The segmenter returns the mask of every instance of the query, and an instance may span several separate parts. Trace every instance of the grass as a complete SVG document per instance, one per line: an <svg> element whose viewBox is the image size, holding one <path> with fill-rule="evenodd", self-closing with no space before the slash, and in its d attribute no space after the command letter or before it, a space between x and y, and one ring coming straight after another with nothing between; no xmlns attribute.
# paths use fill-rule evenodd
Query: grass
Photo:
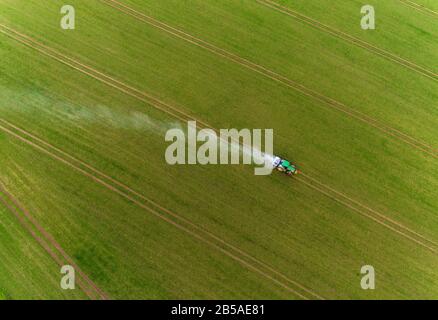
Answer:
<svg viewBox="0 0 438 320"><path fill-rule="evenodd" d="M437 296L436 255L296 181L279 176L255 177L246 167L170 167L163 162L165 145L162 131L176 121L143 103L106 86L1 35L0 54L2 59L0 84L1 116L45 139L115 177L159 203L241 248L327 298L432 298ZM436 187L438 176L434 159L386 136L372 128L326 108L317 102L253 72L141 23L97 2L72 1L78 9L78 29L67 34L58 28L58 1L43 5L36 1L14 3L6 1L2 22L37 38L49 45L183 109L217 127L275 128L275 149L291 157L309 174L436 241L438 228ZM155 218L68 168L3 135L2 146L9 156L2 160L2 177L91 278L114 298L298 298L262 276L251 272L229 258ZM289 18L248 1L242 3L203 1L171 11L173 1L156 3L131 1L137 8L204 38L226 49L251 59L325 94L333 97L431 144L436 144L436 84L399 66L294 22ZM360 290L360 266L371 263L377 269L378 289L372 292ZM195 18L199 5L220 16L229 30L219 28L218 23L206 24L207 13ZM160 125L159 130L132 126L133 119L141 113ZM421 28L428 27L422 19L415 19L412 23ZM11 297L20 297L19 291L11 290ZM419 63L431 62L418 55Z"/></svg>
<svg viewBox="0 0 438 320"><path fill-rule="evenodd" d="M21 143L8 139L2 133L2 149L13 155L2 159L2 176L8 183L9 190L25 199L29 210L43 226L61 245L90 277L113 298L154 298L169 299L189 295L194 298L244 297L257 298L257 292L266 292L277 298L295 296L286 293L268 281L249 272L238 264L174 227L165 223L112 193L79 174ZM35 158L40 160L30 168L26 167ZM50 275L58 276L51 269L47 271ZM52 168L50 176L47 173L47 168ZM208 288L216 288L213 292Z"/></svg>
<svg viewBox="0 0 438 320"><path fill-rule="evenodd" d="M317 31L292 18L256 3L252 0L241 3L234 1L208 2L208 11L205 1L193 1L188 5L175 1L150 2L130 0L134 7L172 25L180 28L210 42L271 69L304 85L368 114L429 143L436 143L435 125L417 121L425 117L421 113L437 115L433 107L436 100L436 84L414 73L371 53L321 31ZM389 24L368 33L360 29L358 13L360 6L355 1L339 1L336 6L325 1L289 2L284 3L298 5L306 8L303 13L331 26L360 38L389 51L395 52L384 45L397 45L402 37L405 41L399 44L404 50L396 53L407 60L414 56L412 61L434 70L438 49L435 38L438 31L430 18L419 21L418 16L412 15L402 6L375 4L381 19ZM423 64L418 61L419 51L427 57ZM415 28L428 31L426 35L419 35L414 32ZM331 5L337 8L330 11Z"/></svg>
<svg viewBox="0 0 438 320"><path fill-rule="evenodd" d="M60 269L34 238L26 231L15 216L2 203L0 207L0 229L1 233L0 244L0 258L2 262L0 266L0 300L15 299L83 299L87 297L81 291L67 291L61 290L59 283L61 279Z"/></svg>
<svg viewBox="0 0 438 320"><path fill-rule="evenodd" d="M425 15L398 1L370 1L366 3L374 6L376 14L376 28L373 32L368 32L361 29L358 24L361 16L360 8L365 4L359 1L350 1L344 0L333 3L329 3L319 0L308 3L301 1L276 0L276 2L338 29L369 42L402 57L429 69L436 72L437 43L433 40L438 30L435 21L436 17ZM433 9L433 5L427 4L427 7ZM419 4L420 1L413 1ZM357 19L350 19L354 17Z"/></svg>

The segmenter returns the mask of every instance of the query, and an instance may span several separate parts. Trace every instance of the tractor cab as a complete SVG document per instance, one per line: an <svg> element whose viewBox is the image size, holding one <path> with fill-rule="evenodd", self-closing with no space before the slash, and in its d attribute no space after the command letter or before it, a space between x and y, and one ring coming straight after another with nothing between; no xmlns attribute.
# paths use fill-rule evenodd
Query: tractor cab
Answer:
<svg viewBox="0 0 438 320"><path fill-rule="evenodd" d="M300 173L299 172L295 165L294 165L289 161L285 159L283 159L279 157L274 157L273 164L274 168L289 175L296 174Z"/></svg>

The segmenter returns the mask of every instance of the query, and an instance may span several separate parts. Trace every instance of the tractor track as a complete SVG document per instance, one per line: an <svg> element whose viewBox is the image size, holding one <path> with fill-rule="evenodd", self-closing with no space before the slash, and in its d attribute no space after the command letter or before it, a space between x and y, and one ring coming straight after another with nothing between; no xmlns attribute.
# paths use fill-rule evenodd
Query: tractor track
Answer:
<svg viewBox="0 0 438 320"><path fill-rule="evenodd" d="M144 14L115 0L98 0L119 11L172 35L211 52L226 59L243 66L262 75L297 91L311 98L323 103L326 106L341 112L352 118L356 119L381 131L388 135L430 155L435 158L438 158L438 151L430 145L398 130L382 123L377 120L338 101L329 97L323 95L271 70L252 62L233 53L227 51L189 34L166 24Z"/></svg>
<svg viewBox="0 0 438 320"><path fill-rule="evenodd" d="M407 227L397 221L386 216L374 209L356 200L349 196L344 193L340 192L329 186L315 179L304 173L301 174L312 182L323 187L328 190L339 196L372 213L381 218L387 222L396 226L427 242L428 243L433 245L438 248L438 242L433 241L429 239Z"/></svg>
<svg viewBox="0 0 438 320"><path fill-rule="evenodd" d="M29 47L30 47L47 56L54 59L59 62L70 67L120 91L153 106L155 108L165 112L178 119L184 121L191 120L192 116L157 99L148 94L137 89L84 64L77 60L69 57L43 44L28 36L0 23L0 32L13 39Z"/></svg>
<svg viewBox="0 0 438 320"><path fill-rule="evenodd" d="M386 50L380 48L363 40L327 25L305 15L270 0L254 0L258 3L294 18L308 25L333 36L341 39L361 48L368 50L368 51L398 64L414 71L435 81L438 81L438 74L414 63L406 59L400 57Z"/></svg>
<svg viewBox="0 0 438 320"><path fill-rule="evenodd" d="M192 236L226 255L249 269L268 279L290 292L305 300L312 299L325 299L296 281L289 278L273 268L242 250L230 244L221 238L189 221L189 220L165 208L129 187L113 178L105 174L86 163L72 156L47 142L8 122L0 118L0 130L47 155L56 160L63 163L99 184L155 216ZM276 274L275 276L296 287L293 288L268 273ZM23 137L22 134L26 135L28 138ZM151 204L156 208L150 208ZM144 202L148 202L147 206ZM246 258L239 257L240 255Z"/></svg>
<svg viewBox="0 0 438 320"><path fill-rule="evenodd" d="M2 30L3 25L0 23L0 31L20 42L35 49L44 54L52 57L62 63L72 67L77 70L89 75L96 79L105 83L113 87L155 107L160 110L164 111L182 121L195 120L206 128L210 128L216 131L213 127L202 121L186 113L181 111L177 108L163 102L149 95L127 85L77 61L64 55L58 53L53 49L46 46L42 45L26 36L25 39L30 39L24 41L16 36ZM384 221L380 221L381 225L388 227L387 222L392 220L380 213L375 217L371 219L375 221L385 217ZM416 235L417 233L404 226L403 229L409 231L411 235ZM424 243L424 247L431 249L429 243L435 243L432 241L427 239L428 244ZM419 240L415 240L416 243L423 242ZM405 231L398 231L399 235ZM407 235L406 238L412 238L412 236ZM421 240L427 238L420 236ZM14 34L20 35L20 33L14 32ZM320 182L318 182L322 186L326 186ZM319 191L316 187L312 188ZM366 206L361 205L363 209ZM341 194L337 191L338 196ZM312 178L316 183L316 179ZM437 252L433 248L432 251ZM370 215L363 215L368 217ZM327 191L333 191L333 189Z"/></svg>
<svg viewBox="0 0 438 320"><path fill-rule="evenodd" d="M323 194L329 198L358 213L363 216L368 218L377 223L411 241L436 254L438 254L438 246L435 241L430 240L405 226L400 223L389 218L369 207L360 203L357 201L329 187L313 178L311 178L307 175L303 174L304 178L298 177L296 179L311 188ZM368 213L361 209L359 208L365 209ZM339 195L343 195L340 198Z"/></svg>
<svg viewBox="0 0 438 320"><path fill-rule="evenodd" d="M260 4L278 11L297 19L328 34L335 36L378 55L404 66L432 79L438 82L438 74L433 72L406 59L400 57L390 52L373 45L365 41L329 26L318 21L279 4L270 0L254 0ZM120 11L132 16L166 32L199 46L201 44L205 45L212 49L217 50L225 54L231 55L255 66L256 64L237 55L220 48L210 43L169 25L143 13L117 0L98 0ZM258 64L257 67L265 68ZM267 71L276 72L266 69Z"/></svg>
<svg viewBox="0 0 438 320"><path fill-rule="evenodd" d="M423 13L429 16L436 18L438 17L438 12L435 11L424 6L408 0L398 0L405 5L410 7Z"/></svg>
<svg viewBox="0 0 438 320"><path fill-rule="evenodd" d="M50 256L60 267L66 264L65 261L74 268L79 275L80 276L75 278L79 286L82 290L91 300L98 299L107 300L108 296L86 275L66 252L62 248L56 241L35 219L32 215L6 188L3 182L0 180L0 201L13 214L24 228ZM35 232L34 227L42 235L40 236ZM51 247L52 245L55 250L54 251Z"/></svg>
<svg viewBox="0 0 438 320"><path fill-rule="evenodd" d="M70 67L123 92L133 97L149 104L160 110L165 112L185 122L189 120L194 120L206 127L211 127L201 120L197 119L192 115L158 99L149 94L135 88L125 83L99 71L94 68L84 64L77 60L63 54L54 49L47 46L34 39L7 26L0 24L0 32L13 39L40 52L41 53L54 59L61 63ZM393 137L398 140L403 142L411 146L416 149L428 154L437 159L438 153L430 146L394 129L385 126L370 118L362 118L357 116L356 111L347 110L334 106L332 107L341 111Z"/></svg>

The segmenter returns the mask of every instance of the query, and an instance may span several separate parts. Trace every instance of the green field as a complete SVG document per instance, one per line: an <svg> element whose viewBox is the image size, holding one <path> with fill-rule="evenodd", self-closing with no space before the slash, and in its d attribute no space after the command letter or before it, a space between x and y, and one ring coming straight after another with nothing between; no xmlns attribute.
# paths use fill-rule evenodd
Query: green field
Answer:
<svg viewBox="0 0 438 320"><path fill-rule="evenodd" d="M438 41L438 8L435 1L416 0L417 9L397 0L369 1L376 9L376 30L363 31L360 27L362 1L175 0L70 0L76 11L76 30L60 29L62 1L0 0L0 185L4 187L0 200L0 299L430 299L438 299ZM274 150L296 162L305 175L290 179L276 172L269 176L255 176L251 165L167 165L164 156L168 143L163 140L167 129L186 125L181 119L195 119L213 128L274 128ZM82 271L76 290L60 290L60 264L74 264ZM360 285L362 265L373 265L376 271L376 290L363 290ZM56 261L34 235L53 238L48 247L66 254ZM33 215L30 230L16 216ZM6 195L10 194L23 207L16 211Z"/></svg>

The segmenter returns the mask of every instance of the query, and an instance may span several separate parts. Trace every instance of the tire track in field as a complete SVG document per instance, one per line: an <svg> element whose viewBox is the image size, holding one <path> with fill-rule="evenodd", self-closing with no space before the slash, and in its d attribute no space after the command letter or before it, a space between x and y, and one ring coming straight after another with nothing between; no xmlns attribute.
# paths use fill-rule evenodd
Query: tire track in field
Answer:
<svg viewBox="0 0 438 320"><path fill-rule="evenodd" d="M217 250L246 267L280 286L290 292L305 300L314 299L324 299L324 298L294 280L291 279L264 263L253 257L249 254L234 246L210 232L205 230L179 215L161 206L130 188L119 182L82 161L78 160L74 157L46 142L41 143L42 139L38 138L33 141L22 136L13 130L2 125L8 123L2 119L0 121L4 124L0 124L0 130L36 149L52 158L61 162L111 191L115 192L120 196L155 216L192 236ZM288 282L296 287L295 289L269 274L269 272L273 273L280 278ZM153 209L137 198L144 200L150 205L154 204L155 208ZM238 255L243 256L258 265L249 262ZM28 131L21 129L17 131L23 134ZM170 216L179 220L179 223L170 218ZM93 173L86 171L83 167L90 169ZM160 213L156 208L164 212L167 214ZM98 177L93 174L99 174L102 177ZM27 136L35 137L29 133ZM44 147L35 142L40 142ZM71 160L64 159L65 157ZM117 187L111 184L117 185ZM61 155L55 154L60 153Z"/></svg>
<svg viewBox="0 0 438 320"><path fill-rule="evenodd" d="M398 0L405 5L410 7L423 13L429 16L436 18L438 17L438 12L435 11L424 6L408 0Z"/></svg>
<svg viewBox="0 0 438 320"><path fill-rule="evenodd" d="M4 183L0 181L0 202L4 204L9 210L17 218L19 222L24 228L50 256L60 267L66 264L65 261L73 267L80 277L76 277L77 283L84 293L91 299L108 299L108 297L74 262L65 252L62 248L47 231L46 232L33 217L28 210L24 208L20 202L8 191L6 189ZM40 236L35 232L33 228L39 231L42 236ZM52 250L51 245L56 249ZM58 254L62 256L61 259Z"/></svg>
<svg viewBox="0 0 438 320"><path fill-rule="evenodd" d="M7 191L5 185L0 180L0 192L3 192L13 203L26 217L31 223L43 236L47 241L53 245L56 249L69 264L74 267L75 270L88 284L90 286L97 292L100 299L107 300L109 299L108 295L93 282L87 275L74 261L65 251L59 243L54 239L52 235L47 232L38 222L26 208L19 202L17 198Z"/></svg>
<svg viewBox="0 0 438 320"><path fill-rule="evenodd" d="M200 120L199 120L194 117L182 112L182 113L186 118L176 115L172 112L169 112L166 108L162 108L163 105L168 107L175 111L179 111L178 108L173 107L167 104L163 103L159 100L155 98L150 99L144 99L143 96L139 96L139 94L131 94L132 96L137 98L144 102L148 103L153 106L157 108L174 116L183 121L191 120L195 120L202 125L207 128L211 128L217 132L217 129L213 129L213 127ZM130 94L130 91L125 90L124 87L120 88L119 83L126 87L126 85L119 81L109 77L79 62L75 63L82 67L73 67L77 70L83 72L92 76L92 77L126 93ZM28 41L21 41L20 39L13 35L12 36L7 33L6 34L20 42L33 48L44 54L49 56L53 56L53 53L47 53L46 49L43 49L37 46L38 42L34 41L29 43ZM73 62L77 60L75 60L67 57L63 55L60 55L65 58L55 57L55 59L67 65L72 66L72 64L68 62L66 63L64 59L69 59ZM89 68L85 70L90 70L98 74L98 75L90 73L89 71L83 71L83 68ZM115 83L111 83L106 80L105 79L111 79ZM1 29L2 25L0 23L0 33L5 31ZM386 222L384 221L380 224L387 226ZM142 92L132 88L131 90L136 90L134 91L140 93ZM50 52L57 52L50 48ZM102 76L107 77L102 80ZM411 231L412 235L416 232ZM43 48L48 48L47 46L43 46ZM160 103L157 106L156 101ZM407 226L404 229L408 230ZM428 242L434 242L429 240L428 240ZM318 189L314 188L314 189L319 191ZM381 216L385 216L382 213ZM425 247L428 247L427 243ZM318 180L312 178L316 181ZM319 184L323 185L322 183Z"/></svg>
<svg viewBox="0 0 438 320"><path fill-rule="evenodd" d="M422 242L400 230L386 223L385 223L371 215L368 214L362 211L342 200L336 197L331 195L330 193L323 189L316 186L301 178L296 178L300 181L309 187L323 194L329 198L347 207L361 215L366 217L383 226L389 229L407 239L429 250L435 254L437 254L438 250L435 248Z"/></svg>
<svg viewBox="0 0 438 320"><path fill-rule="evenodd" d="M331 199L372 220L377 223L409 240L410 240L438 255L438 243L433 241L414 231L400 223L384 215L368 206L363 204L352 198L303 173L300 174L305 178L297 177L295 178L309 187L323 194Z"/></svg>
<svg viewBox="0 0 438 320"><path fill-rule="evenodd" d="M384 215L372 208L354 199L343 193L338 191L327 185L313 178L306 174L302 173L302 175L311 181L317 184L347 200L357 205L362 208L367 210L373 213L383 219L397 226L431 244L432 244L438 248L438 242L433 241L414 231L408 228L399 222Z"/></svg>
<svg viewBox="0 0 438 320"><path fill-rule="evenodd" d="M438 74L415 63L376 46L361 39L344 32L320 22L314 19L271 0L254 0L258 3L294 18L312 27L348 42L354 45L367 50L370 52L389 60L421 74L435 81L438 81Z"/></svg>
<svg viewBox="0 0 438 320"><path fill-rule="evenodd" d="M128 95L153 106L158 109L167 113L176 118L185 122L193 118L191 115L181 110L163 102L152 96L116 79L93 68L67 56L43 44L28 36L0 23L0 32L13 39L27 46L32 48L45 55L61 63L70 67L95 79Z"/></svg>
<svg viewBox="0 0 438 320"><path fill-rule="evenodd" d="M342 103L332 98L325 96L269 69L222 49L207 42L157 20L142 13L115 0L99 0L121 12L133 17L139 20L197 46L207 50L226 59L243 66L262 75L286 86L322 103L326 106L341 112L353 118L371 126L403 142L438 159L438 153L436 149L430 145L399 130L386 125L373 118Z"/></svg>
<svg viewBox="0 0 438 320"><path fill-rule="evenodd" d="M194 119L206 127L211 127L201 120L178 108L172 106L156 98L149 94L135 88L95 69L61 53L43 44L28 36L0 23L0 32L13 39L40 52L41 53L54 59L68 66L108 85L151 105L158 109L163 111L185 122ZM424 143L416 141L415 139L410 137L411 141L408 140L408 136L394 129L390 130L380 126L375 120L360 118L361 121L384 132L393 137L421 151L430 155L435 158L438 158L438 155L432 147ZM343 112L355 118L360 119L354 113L344 109ZM336 107L333 108L340 110Z"/></svg>

